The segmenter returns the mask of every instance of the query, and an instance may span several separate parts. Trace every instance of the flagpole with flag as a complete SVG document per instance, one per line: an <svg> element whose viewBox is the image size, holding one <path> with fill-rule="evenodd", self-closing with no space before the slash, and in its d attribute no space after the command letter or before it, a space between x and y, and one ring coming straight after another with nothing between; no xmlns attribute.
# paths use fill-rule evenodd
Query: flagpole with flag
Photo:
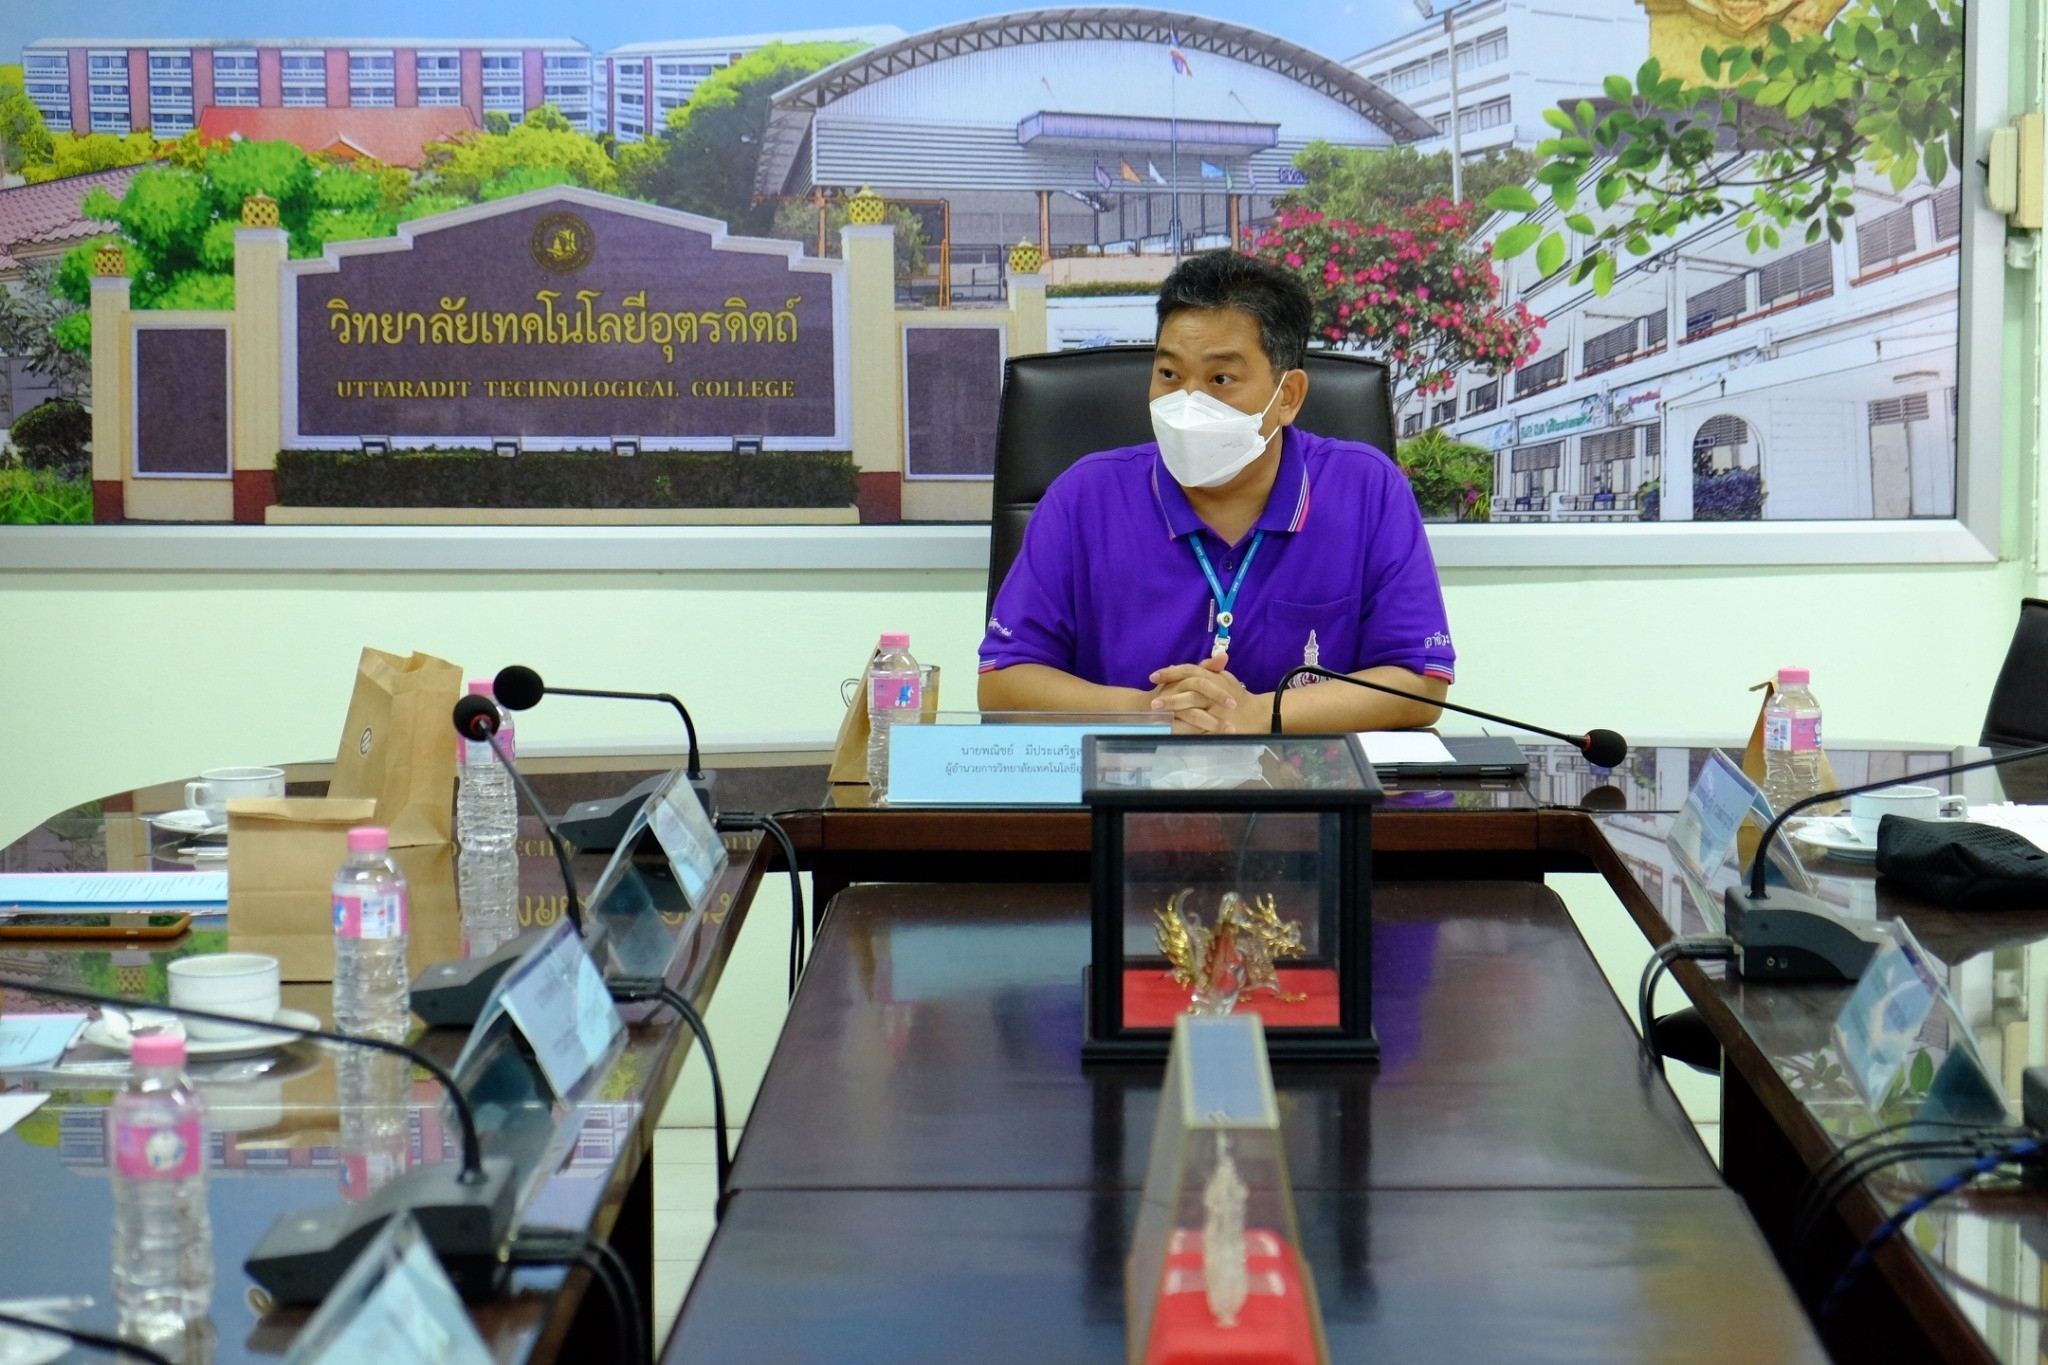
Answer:
<svg viewBox="0 0 2048 1365"><path fill-rule="evenodd" d="M1181 207L1179 189L1179 171L1177 125L1177 81L1183 76L1192 78L1192 67L1181 49L1176 30L1169 28L1169 55L1174 75L1170 84L1170 169L1172 178L1170 224L1173 252L1177 262L1182 253Z"/></svg>

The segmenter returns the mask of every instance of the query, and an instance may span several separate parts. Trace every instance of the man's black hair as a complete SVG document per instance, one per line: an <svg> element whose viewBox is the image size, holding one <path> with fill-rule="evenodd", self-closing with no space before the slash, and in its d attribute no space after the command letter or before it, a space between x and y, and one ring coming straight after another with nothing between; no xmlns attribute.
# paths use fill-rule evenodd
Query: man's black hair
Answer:
<svg viewBox="0 0 2048 1365"><path fill-rule="evenodd" d="M1161 328L1172 315L1183 310L1234 310L1248 314L1258 323L1262 346L1276 377L1290 370L1302 368L1313 325L1314 306L1306 289L1296 278L1278 266L1240 252L1224 249L1190 257L1177 266L1162 283L1157 304L1158 322Z"/></svg>

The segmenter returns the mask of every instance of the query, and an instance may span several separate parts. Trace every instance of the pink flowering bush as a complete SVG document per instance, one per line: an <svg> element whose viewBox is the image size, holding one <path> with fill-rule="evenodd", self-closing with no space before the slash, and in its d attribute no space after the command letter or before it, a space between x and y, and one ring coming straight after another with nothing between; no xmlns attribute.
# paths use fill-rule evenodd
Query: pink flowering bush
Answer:
<svg viewBox="0 0 2048 1365"><path fill-rule="evenodd" d="M1390 366L1397 403L1410 393L1435 394L1452 390L1458 366L1473 366L1496 376L1517 368L1535 353L1543 321L1520 303L1503 307L1487 244L1467 245L1481 210L1438 198L1403 208L1392 223L1364 225L1305 208L1283 208L1263 230L1247 234L1246 250L1295 273L1317 304L1317 332L1332 345L1371 352Z"/></svg>

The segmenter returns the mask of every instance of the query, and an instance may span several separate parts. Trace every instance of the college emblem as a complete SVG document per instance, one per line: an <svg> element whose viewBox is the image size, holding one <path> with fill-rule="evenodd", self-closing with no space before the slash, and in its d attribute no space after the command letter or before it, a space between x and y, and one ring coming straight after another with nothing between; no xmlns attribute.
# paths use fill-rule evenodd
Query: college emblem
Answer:
<svg viewBox="0 0 2048 1365"><path fill-rule="evenodd" d="M584 267L591 258L594 247L594 235L588 222L574 212L559 211L544 215L535 226L530 238L530 251L535 262L545 270L557 274L570 274Z"/></svg>

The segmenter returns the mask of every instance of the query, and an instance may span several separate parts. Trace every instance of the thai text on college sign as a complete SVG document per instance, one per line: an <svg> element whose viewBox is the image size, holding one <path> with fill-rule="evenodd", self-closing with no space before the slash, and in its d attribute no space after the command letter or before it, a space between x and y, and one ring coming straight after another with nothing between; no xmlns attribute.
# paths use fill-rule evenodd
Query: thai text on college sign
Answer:
<svg viewBox="0 0 2048 1365"><path fill-rule="evenodd" d="M351 447L367 434L407 443L476 444L514 435L535 446L603 445L613 435L634 435L648 444L724 448L739 434L793 449L847 447L842 262L804 259L795 243L726 237L716 222L592 192L557 188L407 224L399 238L331 246L325 258L288 264L287 445Z"/></svg>

